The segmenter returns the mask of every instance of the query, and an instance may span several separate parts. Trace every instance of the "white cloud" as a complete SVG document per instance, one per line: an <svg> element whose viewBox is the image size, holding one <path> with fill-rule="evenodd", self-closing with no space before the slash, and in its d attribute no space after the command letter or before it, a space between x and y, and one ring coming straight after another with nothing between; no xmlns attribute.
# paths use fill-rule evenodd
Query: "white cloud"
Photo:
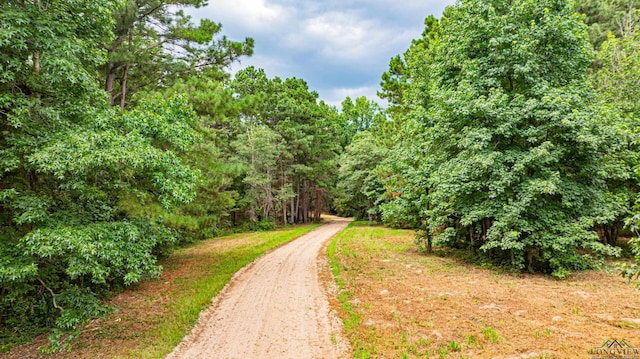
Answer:
<svg viewBox="0 0 640 359"><path fill-rule="evenodd" d="M423 20L430 12L438 16L445 5L452 4L453 0L285 0L210 0L207 7L188 11L195 19L208 18L223 24L223 33L233 40L240 41L246 37L253 37L256 42L255 52L252 58L242 58L241 63L232 65L232 71L251 65L264 69L269 77L278 76L282 78L295 77L306 80L312 90L316 90L327 103L338 106L346 96L355 97L366 96L383 104L377 97L376 93L382 72L386 70L390 58L406 50L413 38L419 37L423 29Z"/></svg>
<svg viewBox="0 0 640 359"><path fill-rule="evenodd" d="M221 21L225 27L229 24L235 27L254 32L272 32L285 26L294 11L290 8L263 0L217 0L211 2L206 8L197 10L191 12L198 17L204 17L212 19L215 21ZM247 36L252 36L252 34L247 34Z"/></svg>
<svg viewBox="0 0 640 359"><path fill-rule="evenodd" d="M377 20L360 18L355 12L329 12L309 18L303 22L301 31L290 33L288 39L289 47L300 50L318 52L329 61L337 62L354 61L370 61L382 53L388 52L390 48L394 48L401 44L408 44L413 35L412 31L389 28Z"/></svg>

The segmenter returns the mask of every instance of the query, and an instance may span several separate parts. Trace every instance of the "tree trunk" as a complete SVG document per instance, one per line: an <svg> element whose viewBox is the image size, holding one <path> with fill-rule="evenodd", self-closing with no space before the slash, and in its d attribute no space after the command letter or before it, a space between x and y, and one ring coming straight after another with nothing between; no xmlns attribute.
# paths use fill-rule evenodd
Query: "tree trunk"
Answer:
<svg viewBox="0 0 640 359"><path fill-rule="evenodd" d="M473 252L475 249L476 244L475 231L475 226L472 224L469 228L470 246L470 248Z"/></svg>
<svg viewBox="0 0 640 359"><path fill-rule="evenodd" d="M106 70L105 91L108 93L110 101L110 105L111 107L115 106L115 99L113 95L113 92L114 84L116 76L115 71L115 64L111 61L109 61L106 66Z"/></svg>
<svg viewBox="0 0 640 359"><path fill-rule="evenodd" d="M295 224L295 215L296 213L294 205L295 199L297 196L297 192L294 192L294 196L290 198L290 205L291 205L290 209L290 213L291 221L290 219L291 224ZM294 190L294 186L295 176L292 172L291 177L291 187L292 193ZM291 161L291 169L293 172L294 160L294 156L292 156Z"/></svg>
<svg viewBox="0 0 640 359"><path fill-rule="evenodd" d="M121 84L120 103L120 107L123 111L124 110L126 101L126 94L127 82L128 78L129 64L126 64L123 73Z"/></svg>
<svg viewBox="0 0 640 359"><path fill-rule="evenodd" d="M425 226L427 239L427 251L430 255L433 251L432 250L432 233L430 229L429 225L428 225ZM431 204L428 200L427 205L427 210L430 211L431 209ZM428 196L430 192L428 188L426 191L427 196Z"/></svg>
<svg viewBox="0 0 640 359"><path fill-rule="evenodd" d="M291 197L290 202L290 207L291 205L290 212L290 223L293 224L295 223L295 219L294 202L294 197ZM292 182L292 186L293 188L293 184Z"/></svg>
<svg viewBox="0 0 640 359"><path fill-rule="evenodd" d="M284 173L284 168L283 164L282 155L280 155L280 160L281 180L282 178L281 185L281 191L284 191L286 187L286 179ZM286 206L287 206L285 198L282 198L282 204L281 202L282 207L283 223L283 225L287 223L287 213Z"/></svg>
<svg viewBox="0 0 640 359"><path fill-rule="evenodd" d="M304 194L303 211L303 223L308 223L309 221L309 214L310 200L309 189L308 180L304 179L303 190Z"/></svg>
<svg viewBox="0 0 640 359"><path fill-rule="evenodd" d="M264 219L269 221L271 215L271 211L274 206L275 199L273 195L272 180L273 180L271 171L268 167L266 171L268 181L265 186L265 190L264 211Z"/></svg>
<svg viewBox="0 0 640 359"><path fill-rule="evenodd" d="M123 111L126 103L127 87L128 73L130 68L130 64L128 63L127 62L124 68L122 80L121 89L120 107ZM129 29L128 38L128 42L130 47L134 46L133 45L133 34L132 29Z"/></svg>
<svg viewBox="0 0 640 359"><path fill-rule="evenodd" d="M296 204L295 212L296 214L296 223L300 221L301 218L300 213L300 203L301 197L300 178L297 179Z"/></svg>
<svg viewBox="0 0 640 359"><path fill-rule="evenodd" d="M315 222L319 222L321 218L322 204L322 199L320 187L316 185L315 188L315 203L314 207L315 213L314 220Z"/></svg>
<svg viewBox="0 0 640 359"><path fill-rule="evenodd" d="M619 222L615 222L617 223L603 225L602 228L603 239L606 244L615 245L617 242L619 234L619 231L621 226Z"/></svg>

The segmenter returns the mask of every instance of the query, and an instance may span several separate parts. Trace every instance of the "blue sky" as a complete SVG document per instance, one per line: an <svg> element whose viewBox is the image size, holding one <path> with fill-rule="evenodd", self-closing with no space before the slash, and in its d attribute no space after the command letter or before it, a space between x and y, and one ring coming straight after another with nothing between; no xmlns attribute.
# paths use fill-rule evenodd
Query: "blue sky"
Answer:
<svg viewBox="0 0 640 359"><path fill-rule="evenodd" d="M223 24L223 33L233 40L240 40L251 36L256 40L255 53L251 58L244 58L240 64L233 65L233 71L251 65L264 69L269 77L278 76L282 78L295 77L305 79L309 84L310 89L318 92L322 100L337 106L347 96L355 97L364 96L380 102L376 95L382 72L386 70L391 57L405 51L413 38L419 37L423 29L424 18L431 13L439 17L445 6L453 4L453 0L438 1L434 0L413 1L391 0L330 0L326 1L294 0L210 0L207 7L189 11L194 19L207 18Z"/></svg>

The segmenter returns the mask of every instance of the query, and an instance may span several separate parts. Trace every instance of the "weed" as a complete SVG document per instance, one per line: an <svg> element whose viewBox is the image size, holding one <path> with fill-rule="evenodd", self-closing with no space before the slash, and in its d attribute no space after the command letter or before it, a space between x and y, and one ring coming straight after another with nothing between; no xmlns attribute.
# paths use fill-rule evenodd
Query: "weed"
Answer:
<svg viewBox="0 0 640 359"><path fill-rule="evenodd" d="M489 326L489 327L484 326L481 330L481 331L484 336L484 338L488 340L492 343L497 343L500 337L493 327Z"/></svg>
<svg viewBox="0 0 640 359"><path fill-rule="evenodd" d="M640 325L636 324L638 323L628 322L619 322L615 323L615 326L621 328L625 328L640 329Z"/></svg>
<svg viewBox="0 0 640 359"><path fill-rule="evenodd" d="M553 359L557 357L553 354L548 352L544 352L535 358L540 359Z"/></svg>
<svg viewBox="0 0 640 359"><path fill-rule="evenodd" d="M467 345L468 346L478 346L478 340L476 336L472 335L467 335L465 338L465 342Z"/></svg>
<svg viewBox="0 0 640 359"><path fill-rule="evenodd" d="M402 318L399 312L393 310L392 315L393 320L397 322L398 327L400 327L402 324Z"/></svg>
<svg viewBox="0 0 640 359"><path fill-rule="evenodd" d="M349 339L354 350L354 358L371 358L376 353L371 351L372 343L376 343L377 337L374 332L369 332L369 338L365 339L359 336L355 329L360 326L361 322L360 316L353 308L349 300L352 295L345 288L344 282L341 276L341 272L342 266L338 256L338 251L337 247L340 236L336 236L331 241L326 250L330 263L332 272L338 286L339 292L338 298L340 302L342 311L346 314L343 318L344 328L345 332L350 332ZM357 256L356 252L339 253L345 257L356 258ZM353 222L349 227L340 234L343 236L348 236L350 228L354 226Z"/></svg>
<svg viewBox="0 0 640 359"><path fill-rule="evenodd" d="M580 313L581 309L580 307L576 306L575 306L571 308L571 312L574 314L578 315Z"/></svg>
<svg viewBox="0 0 640 359"><path fill-rule="evenodd" d="M453 352L457 352L461 350L461 347L459 343L458 344L455 340L451 340L448 345L448 349Z"/></svg>
<svg viewBox="0 0 640 359"><path fill-rule="evenodd" d="M415 327L419 326L419 324L417 320L415 318L411 317L409 318L408 319L409 324L413 327Z"/></svg>
<svg viewBox="0 0 640 359"><path fill-rule="evenodd" d="M416 346L421 347L429 347L431 344L431 340L428 338L421 338L416 342Z"/></svg>

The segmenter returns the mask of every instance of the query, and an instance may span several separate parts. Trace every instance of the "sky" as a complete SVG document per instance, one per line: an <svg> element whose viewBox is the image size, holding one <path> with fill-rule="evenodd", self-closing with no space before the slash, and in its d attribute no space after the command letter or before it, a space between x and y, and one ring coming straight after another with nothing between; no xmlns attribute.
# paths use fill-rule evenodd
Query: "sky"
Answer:
<svg viewBox="0 0 640 359"><path fill-rule="evenodd" d="M247 66L253 66L264 69L270 78L276 77L285 78L294 77L306 80L311 90L318 92L320 99L337 107L348 95L353 99L362 95L385 105L376 95L382 73L387 70L390 58L405 51L409 47L411 40L420 36L424 27L424 20L430 13L439 18L446 5L453 4L454 0L332 0L319 1L305 0L210 0L207 7L189 10L194 20L206 18L223 24L222 33L232 40L239 41L251 36L255 41L254 56L245 57L231 69L232 73Z"/></svg>

